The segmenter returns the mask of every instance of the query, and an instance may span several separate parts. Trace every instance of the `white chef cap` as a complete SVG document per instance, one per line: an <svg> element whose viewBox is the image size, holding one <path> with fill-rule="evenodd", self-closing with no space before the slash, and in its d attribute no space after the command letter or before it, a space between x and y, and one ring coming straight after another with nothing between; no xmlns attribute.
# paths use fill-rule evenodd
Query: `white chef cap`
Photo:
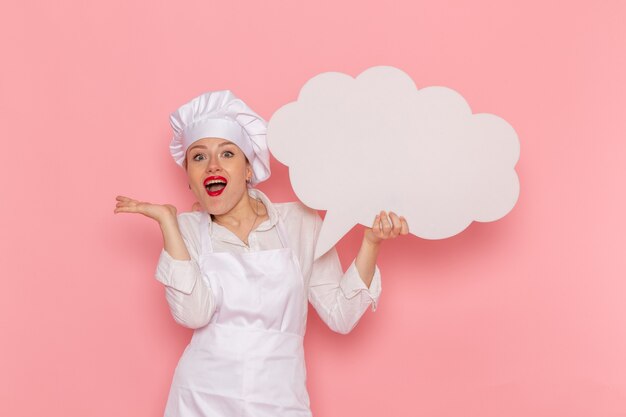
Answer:
<svg viewBox="0 0 626 417"><path fill-rule="evenodd" d="M266 139L267 123L229 90L219 91L207 92L195 98L183 105L170 115L170 123L174 132L170 145L170 152L176 163L182 166L185 158L186 151L192 143L200 139L210 137L222 138L233 142L243 151L251 165L253 173L250 184L254 185L270 177L270 158Z"/></svg>

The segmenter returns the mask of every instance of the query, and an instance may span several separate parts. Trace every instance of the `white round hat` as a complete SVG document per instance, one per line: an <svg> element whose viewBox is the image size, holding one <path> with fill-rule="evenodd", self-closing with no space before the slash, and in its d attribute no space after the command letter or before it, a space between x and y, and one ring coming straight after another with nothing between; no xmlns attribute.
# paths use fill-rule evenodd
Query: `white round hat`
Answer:
<svg viewBox="0 0 626 417"><path fill-rule="evenodd" d="M270 177L270 156L266 141L267 123L229 90L221 90L204 93L183 105L170 115L170 123L174 132L170 145L170 152L176 163L183 167L186 151L191 144L200 139L210 137L222 138L233 142L243 151L251 165L253 173L250 184L255 185Z"/></svg>

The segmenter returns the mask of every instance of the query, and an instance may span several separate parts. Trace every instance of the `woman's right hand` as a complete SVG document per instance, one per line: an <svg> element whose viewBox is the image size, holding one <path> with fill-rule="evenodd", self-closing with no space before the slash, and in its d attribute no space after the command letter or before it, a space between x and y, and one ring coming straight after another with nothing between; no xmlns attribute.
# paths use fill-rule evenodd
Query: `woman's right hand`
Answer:
<svg viewBox="0 0 626 417"><path fill-rule="evenodd" d="M157 221L160 224L176 218L177 211L176 207L170 204L166 204L162 205L158 204L154 204L147 202L143 202L127 197L118 195L116 198L117 202L114 213L138 213L153 219Z"/></svg>

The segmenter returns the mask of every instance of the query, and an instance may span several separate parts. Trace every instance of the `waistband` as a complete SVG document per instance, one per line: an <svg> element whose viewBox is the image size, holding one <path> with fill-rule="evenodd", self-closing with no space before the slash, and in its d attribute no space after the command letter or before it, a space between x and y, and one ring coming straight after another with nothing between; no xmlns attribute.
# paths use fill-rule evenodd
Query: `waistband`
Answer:
<svg viewBox="0 0 626 417"><path fill-rule="evenodd" d="M195 331L190 342L190 346L196 349L212 351L220 355L235 356L239 357L243 356L278 357L286 355L303 355L303 342L304 336L298 334L265 329L209 323L208 325Z"/></svg>

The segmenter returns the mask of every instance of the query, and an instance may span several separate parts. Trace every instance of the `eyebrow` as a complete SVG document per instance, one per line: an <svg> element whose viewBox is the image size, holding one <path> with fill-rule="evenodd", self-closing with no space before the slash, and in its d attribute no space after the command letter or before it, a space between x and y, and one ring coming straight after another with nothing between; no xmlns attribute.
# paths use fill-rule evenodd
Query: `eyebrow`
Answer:
<svg viewBox="0 0 626 417"><path fill-rule="evenodd" d="M223 142L218 145L218 148L221 147L229 145L236 145L232 142L228 141L224 142ZM188 151L191 151L193 149L198 147L201 148L207 149L207 146L198 144L199 145L195 145L188 149Z"/></svg>

